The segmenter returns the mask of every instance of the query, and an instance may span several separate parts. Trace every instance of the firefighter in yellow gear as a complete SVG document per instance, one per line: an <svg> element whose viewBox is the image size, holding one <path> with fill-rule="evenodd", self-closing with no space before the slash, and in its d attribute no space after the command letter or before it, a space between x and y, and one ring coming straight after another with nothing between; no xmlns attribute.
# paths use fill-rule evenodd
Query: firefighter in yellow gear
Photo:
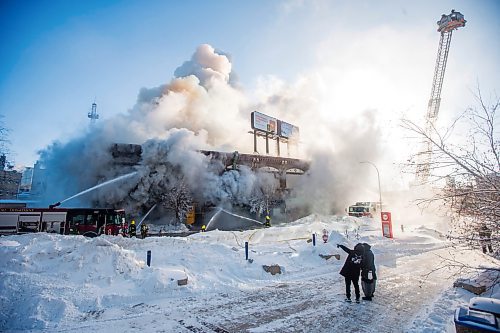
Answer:
<svg viewBox="0 0 500 333"><path fill-rule="evenodd" d="M206 226L204 223L201 227L201 232L205 232L206 230Z"/></svg>
<svg viewBox="0 0 500 333"><path fill-rule="evenodd" d="M268 213L265 218L265 226L267 227L271 227L271 219Z"/></svg>
<svg viewBox="0 0 500 333"><path fill-rule="evenodd" d="M135 222L136 221L132 220L130 225L128 229L129 229L129 236L132 237L136 237L136 227Z"/></svg>

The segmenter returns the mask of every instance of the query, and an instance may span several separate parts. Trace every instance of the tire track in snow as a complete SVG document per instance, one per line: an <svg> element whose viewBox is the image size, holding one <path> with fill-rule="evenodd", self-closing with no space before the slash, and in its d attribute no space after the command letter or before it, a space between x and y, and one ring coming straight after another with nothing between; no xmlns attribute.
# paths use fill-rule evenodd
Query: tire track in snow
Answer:
<svg viewBox="0 0 500 333"><path fill-rule="evenodd" d="M208 307L205 311L214 317L221 319L221 326L232 332L259 331L288 332L329 332L333 331L344 332L401 332L412 323L413 319L425 304L430 304L448 284L429 279L422 282L421 276L430 270L429 265L436 252L444 256L443 250L432 250L414 256L400 257L396 259L395 267L382 267L379 273L380 277L373 302L362 301L362 304L344 303L344 282L337 272L326 274L303 281L283 283L245 293L241 296ZM439 275L438 280L444 277Z"/></svg>

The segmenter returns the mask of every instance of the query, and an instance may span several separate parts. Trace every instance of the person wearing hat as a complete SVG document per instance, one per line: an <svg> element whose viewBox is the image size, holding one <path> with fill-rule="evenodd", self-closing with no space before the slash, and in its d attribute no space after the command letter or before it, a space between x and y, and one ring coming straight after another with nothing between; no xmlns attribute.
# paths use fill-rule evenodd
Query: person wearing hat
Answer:
<svg viewBox="0 0 500 333"><path fill-rule="evenodd" d="M340 272L340 275L344 276L345 280L346 294L346 301L351 303L351 284L353 284L355 293L355 297L356 303L360 303L360 299L359 280L361 270L362 260L364 252L364 248L362 244L358 243L352 250L341 244L337 244L337 248L340 248L345 251L348 255L344 264Z"/></svg>
<svg viewBox="0 0 500 333"><path fill-rule="evenodd" d="M132 237L136 237L136 229L135 220L132 220L130 225L129 228L129 236Z"/></svg>
<svg viewBox="0 0 500 333"><path fill-rule="evenodd" d="M206 230L206 226L204 223L201 227L201 232L205 232Z"/></svg>
<svg viewBox="0 0 500 333"><path fill-rule="evenodd" d="M480 227L479 234L480 244L482 248L483 253L487 254L487 249L491 253L493 253L491 238L492 234L491 230L488 227L485 223L482 223Z"/></svg>
<svg viewBox="0 0 500 333"><path fill-rule="evenodd" d="M376 273L376 269L374 261L374 255L369 244L365 243L362 243L364 250L361 266L361 284L364 295L363 300L371 301L373 297L376 285L377 276Z"/></svg>

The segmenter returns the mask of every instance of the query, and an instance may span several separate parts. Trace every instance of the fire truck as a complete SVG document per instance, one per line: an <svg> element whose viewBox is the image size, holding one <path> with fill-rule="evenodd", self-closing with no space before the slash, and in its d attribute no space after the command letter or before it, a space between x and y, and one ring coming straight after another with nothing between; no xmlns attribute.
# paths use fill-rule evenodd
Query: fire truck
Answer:
<svg viewBox="0 0 500 333"><path fill-rule="evenodd" d="M44 232L64 234L76 234L93 237L103 234L112 235L117 235L123 233L127 226L125 222L125 213L124 209L94 208L0 208L0 235L16 234L40 232Z"/></svg>
<svg viewBox="0 0 500 333"><path fill-rule="evenodd" d="M368 217L373 218L378 209L379 211L380 209L380 204L377 202L356 202L356 204L348 207L348 215L350 216L361 217Z"/></svg>

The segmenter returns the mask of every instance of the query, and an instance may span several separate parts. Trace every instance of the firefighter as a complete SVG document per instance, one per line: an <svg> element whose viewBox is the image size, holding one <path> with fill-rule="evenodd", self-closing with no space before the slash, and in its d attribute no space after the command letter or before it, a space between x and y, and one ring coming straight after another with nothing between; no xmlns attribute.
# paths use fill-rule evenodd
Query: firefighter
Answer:
<svg viewBox="0 0 500 333"><path fill-rule="evenodd" d="M128 229L129 229L129 236L132 237L136 237L136 229L135 220L132 220L130 225Z"/></svg>
<svg viewBox="0 0 500 333"><path fill-rule="evenodd" d="M267 213L265 219L265 226L267 227L271 227L271 219L269 215L269 213Z"/></svg>
<svg viewBox="0 0 500 333"><path fill-rule="evenodd" d="M119 230L119 234L120 234L124 237L126 237L128 232L128 226L123 219L121 226Z"/></svg>
<svg viewBox="0 0 500 333"><path fill-rule="evenodd" d="M146 238L149 230L149 227L146 225L148 224L142 223L140 227L141 235L142 239Z"/></svg>
<svg viewBox="0 0 500 333"><path fill-rule="evenodd" d="M201 232L205 232L206 230L206 226L204 223L201 227Z"/></svg>

